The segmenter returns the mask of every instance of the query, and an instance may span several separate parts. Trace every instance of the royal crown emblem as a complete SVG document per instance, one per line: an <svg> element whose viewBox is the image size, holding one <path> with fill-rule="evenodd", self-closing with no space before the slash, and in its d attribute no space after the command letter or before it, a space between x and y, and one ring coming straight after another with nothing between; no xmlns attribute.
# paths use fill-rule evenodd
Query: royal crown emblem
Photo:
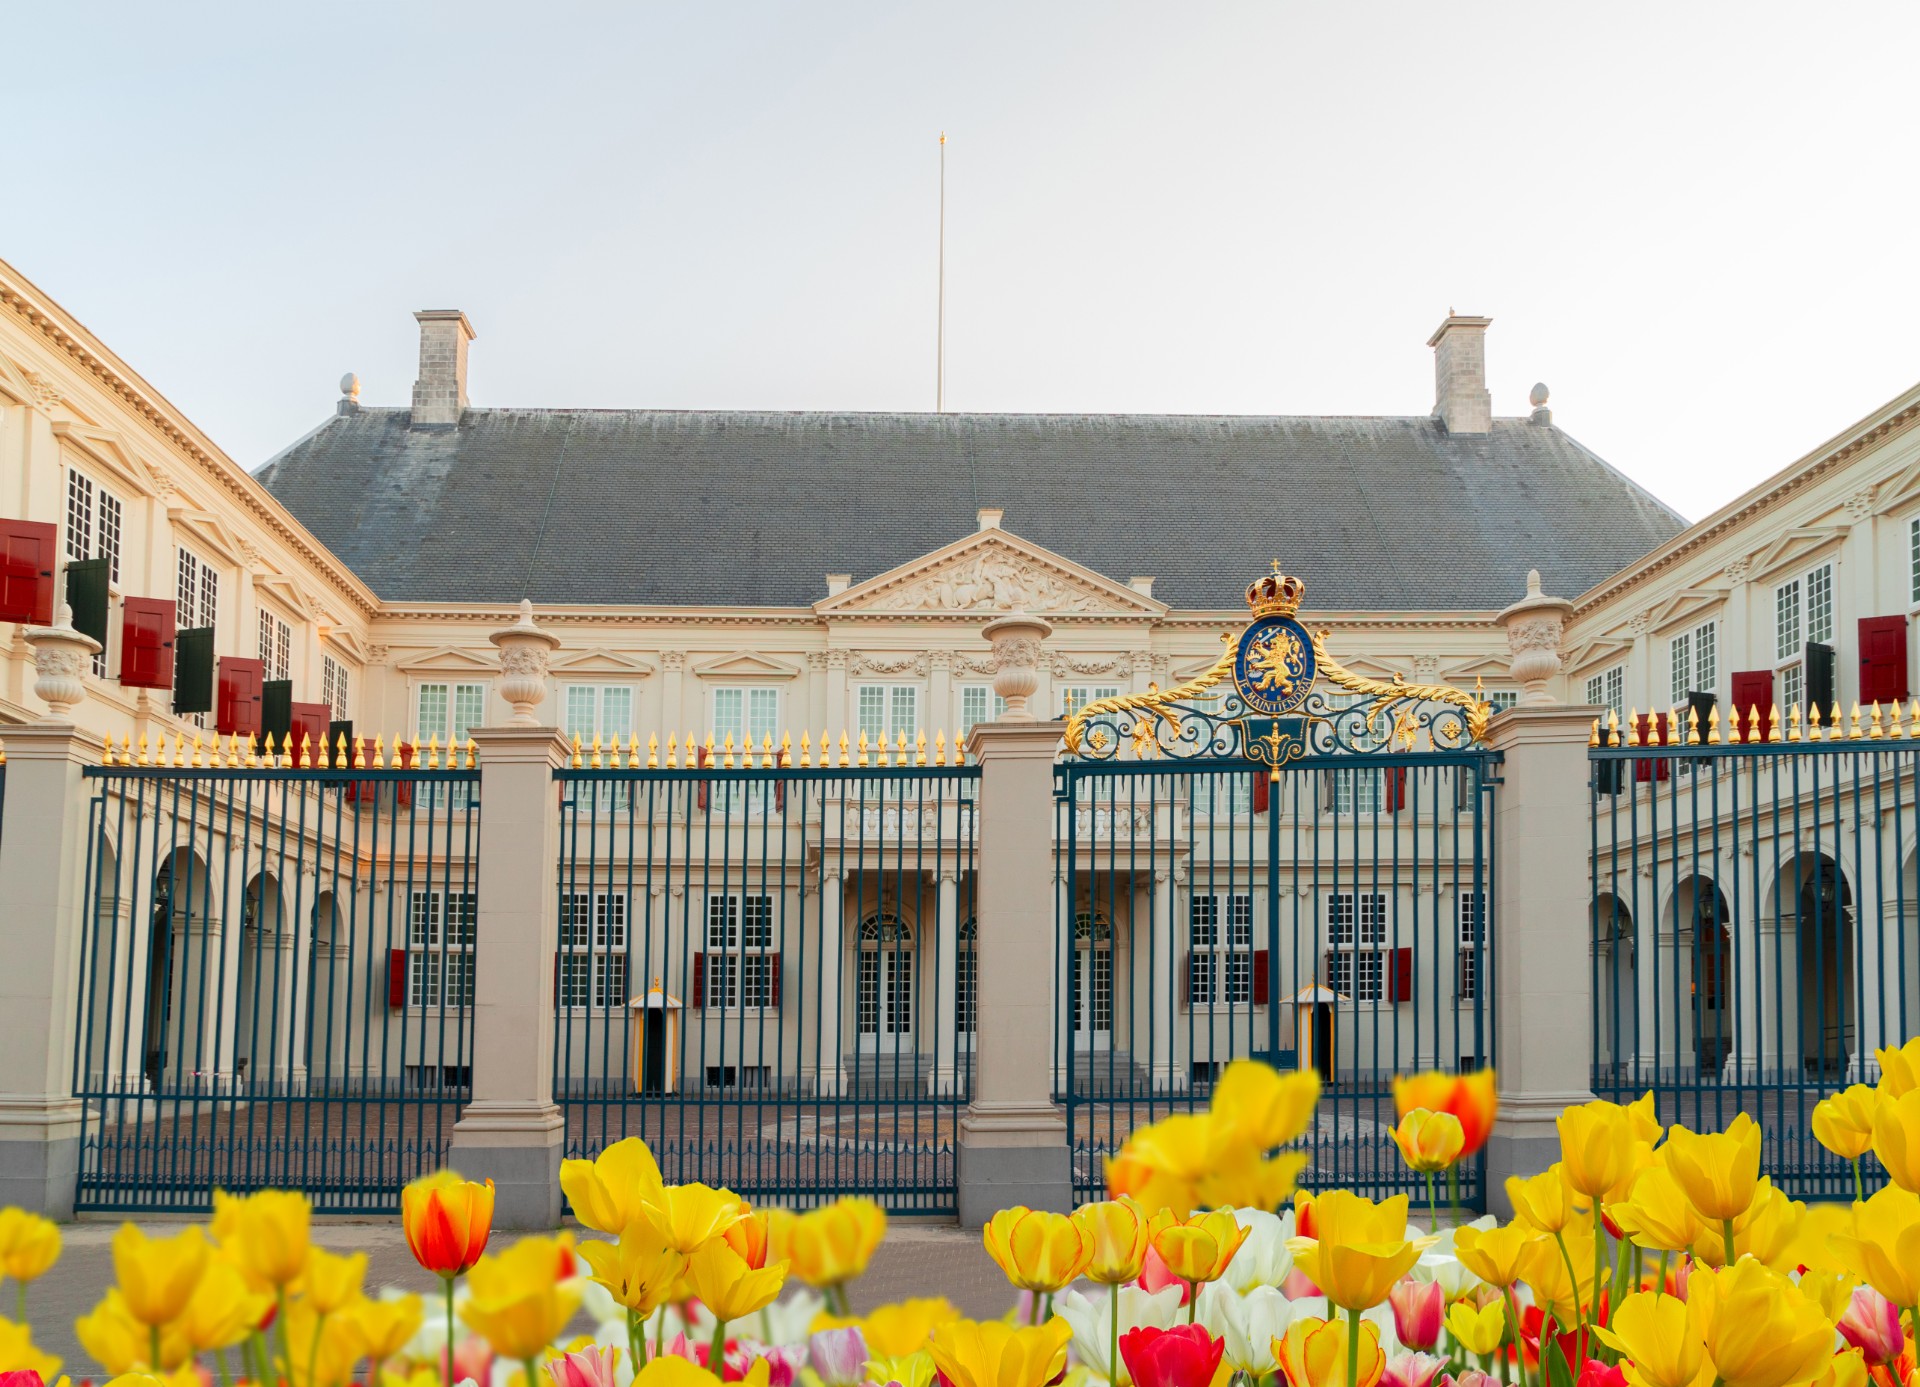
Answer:
<svg viewBox="0 0 1920 1387"><path fill-rule="evenodd" d="M1277 559L1270 574L1257 579L1247 588L1247 599L1254 619L1239 636L1232 674L1235 686L1248 710L1265 717L1276 717L1296 710L1312 691L1317 665L1311 637L1294 617L1304 594L1304 582L1281 573Z"/></svg>
<svg viewBox="0 0 1920 1387"><path fill-rule="evenodd" d="M1306 587L1301 580L1281 573L1279 563L1276 559L1271 566L1273 571L1256 579L1246 589L1246 601L1255 618L1270 616L1293 617L1298 612Z"/></svg>

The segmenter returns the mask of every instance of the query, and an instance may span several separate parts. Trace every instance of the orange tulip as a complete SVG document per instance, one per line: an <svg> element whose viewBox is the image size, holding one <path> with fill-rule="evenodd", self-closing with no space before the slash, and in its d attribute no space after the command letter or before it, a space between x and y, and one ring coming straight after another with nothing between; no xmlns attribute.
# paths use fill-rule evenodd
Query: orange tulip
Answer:
<svg viewBox="0 0 1920 1387"><path fill-rule="evenodd" d="M455 1171L443 1170L409 1184L402 1192L403 1227L409 1248L422 1268L450 1278L468 1271L486 1250L494 1206L494 1185L490 1179L483 1184L463 1180Z"/></svg>
<svg viewBox="0 0 1920 1387"><path fill-rule="evenodd" d="M1494 1070L1486 1069L1468 1075L1450 1075L1436 1070L1394 1079L1394 1093L1397 1117L1418 1109L1450 1113L1461 1123L1464 1142L1460 1158L1471 1157L1485 1145L1497 1113L1497 1095Z"/></svg>

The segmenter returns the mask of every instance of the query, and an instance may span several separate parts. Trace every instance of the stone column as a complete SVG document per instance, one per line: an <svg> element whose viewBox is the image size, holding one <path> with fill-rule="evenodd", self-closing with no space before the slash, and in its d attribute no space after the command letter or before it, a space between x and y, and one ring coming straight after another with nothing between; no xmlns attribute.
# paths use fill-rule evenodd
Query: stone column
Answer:
<svg viewBox="0 0 1920 1387"><path fill-rule="evenodd" d="M928 653L929 670L928 709L920 724L927 734L930 747L937 732L951 732L959 722L952 695L952 651L937 648Z"/></svg>
<svg viewBox="0 0 1920 1387"><path fill-rule="evenodd" d="M683 703L684 672L686 657L683 651L667 651L662 653L662 700L660 716L663 725L660 730L663 742L668 734L683 736L694 730L694 725L686 719Z"/></svg>
<svg viewBox="0 0 1920 1387"><path fill-rule="evenodd" d="M825 705L820 715L820 720L830 736L837 742L839 734L847 729L849 721L847 678L849 651L835 649L826 651Z"/></svg>
<svg viewBox="0 0 1920 1387"><path fill-rule="evenodd" d="M1180 981L1175 974L1175 944L1179 894L1180 863L1174 862L1154 871L1154 890L1151 897L1150 978L1146 1004L1155 1011L1149 1027L1135 1026L1135 1035L1151 1034L1155 1048L1151 1056L1136 1056L1136 1061L1144 1060L1149 1064L1152 1083L1156 1092L1186 1088L1174 1054L1175 1012L1169 1000L1179 995Z"/></svg>
<svg viewBox="0 0 1920 1387"><path fill-rule="evenodd" d="M931 1091L937 1094L953 1092L958 1065L955 1003L958 960L957 865L945 864L938 868L935 978L933 1051L934 1067L930 1080Z"/></svg>
<svg viewBox="0 0 1920 1387"><path fill-rule="evenodd" d="M837 867L822 871L820 891L821 911L819 969L814 1076L817 1094L837 1097L843 1085L841 1053L844 1033L840 985L846 962L843 937L844 884Z"/></svg>
<svg viewBox="0 0 1920 1387"><path fill-rule="evenodd" d="M1053 869L1053 768L1064 731L1063 723L1036 721L1026 702L1036 687L1041 642L1051 628L1037 619L1018 614L988 624L996 658L995 690L1009 702L1002 720L974 728L968 747L981 768L977 949L979 983L974 1098L959 1123L958 1216L964 1226L979 1227L999 1209L1015 1204L1065 1212L1073 1206L1073 1186L1064 1114L1051 1100L1049 1066L1033 1061L1047 1050L1056 1005L1048 958L1056 931L1050 915Z"/></svg>
<svg viewBox="0 0 1920 1387"><path fill-rule="evenodd" d="M1504 756L1493 821L1492 963L1499 1020L1496 1050L1500 1111L1487 1147L1487 1206L1504 1218L1512 1213L1503 1187L1507 1177L1543 1172L1560 1156L1556 1119L1565 1105L1591 1100L1592 1000L1588 965L1591 925L1590 872L1569 868L1568 850L1590 841L1587 741L1598 707L1556 704L1549 686L1561 666L1558 649L1568 605L1543 595L1534 571L1526 598L1500 615L1508 633L1514 679L1524 689L1518 706L1493 719L1488 744Z"/></svg>

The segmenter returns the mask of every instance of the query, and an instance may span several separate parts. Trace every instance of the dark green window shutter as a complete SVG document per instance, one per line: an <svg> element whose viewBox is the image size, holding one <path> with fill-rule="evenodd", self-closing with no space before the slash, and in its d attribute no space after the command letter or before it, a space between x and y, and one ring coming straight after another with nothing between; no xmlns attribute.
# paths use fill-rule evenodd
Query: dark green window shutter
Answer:
<svg viewBox="0 0 1920 1387"><path fill-rule="evenodd" d="M293 685L291 680L265 681L261 686L261 715L263 736L270 736L276 753L284 751L285 742L293 727Z"/></svg>
<svg viewBox="0 0 1920 1387"><path fill-rule="evenodd" d="M1818 705L1823 723L1828 721L1837 702L1835 675L1835 651L1831 645L1810 642L1806 646L1804 655L1806 692L1809 702Z"/></svg>
<svg viewBox="0 0 1920 1387"><path fill-rule="evenodd" d="M74 628L98 641L104 649L108 638L109 598L108 594L110 561L104 558L68 562L66 566L66 601L71 609Z"/></svg>
<svg viewBox="0 0 1920 1387"><path fill-rule="evenodd" d="M215 657L214 650L214 627L178 631L175 638L175 673L173 710L176 714L205 713L213 710Z"/></svg>

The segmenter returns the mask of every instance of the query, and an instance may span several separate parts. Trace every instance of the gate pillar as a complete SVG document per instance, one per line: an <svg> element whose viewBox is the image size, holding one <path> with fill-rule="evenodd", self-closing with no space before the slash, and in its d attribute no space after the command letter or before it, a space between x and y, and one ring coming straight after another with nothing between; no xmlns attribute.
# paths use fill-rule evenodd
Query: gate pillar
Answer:
<svg viewBox="0 0 1920 1387"><path fill-rule="evenodd" d="M1588 871L1569 868L1587 854L1591 840L1587 748L1592 722L1605 708L1557 704L1521 705L1493 718L1487 740L1504 757L1494 811L1493 927L1495 934L1495 1028L1499 1113L1487 1147L1487 1208L1505 1218L1512 1215L1504 1180L1543 1172L1560 1156L1556 1119L1565 1105L1591 1100L1592 1001L1589 974L1591 880Z"/></svg>
<svg viewBox="0 0 1920 1387"><path fill-rule="evenodd" d="M12 1204L61 1220L72 1218L79 1170L82 1106L74 1096L74 1055L88 862L88 803L82 770L99 761L98 744L69 723L46 723L6 729L5 818L0 827L0 900L6 903L7 966L0 970L0 1206Z"/></svg>
<svg viewBox="0 0 1920 1387"><path fill-rule="evenodd" d="M1066 1213L1073 1207L1073 1184L1064 1113L1052 1100L1050 1063L1056 997L1051 954L1056 940L1054 869L1054 764L1062 743L1062 723L1006 720L975 726L968 746L980 768L974 1097L958 1123L957 1214L962 1226L980 1227L1000 1209L1014 1204Z"/></svg>
<svg viewBox="0 0 1920 1387"><path fill-rule="evenodd" d="M496 1184L495 1226L506 1229L550 1229L558 1225L561 1212L560 1170L566 1127L553 1093L560 817L554 771L570 760L570 745L558 729L516 725L472 730L482 781L477 883L477 935L486 960L474 977L472 1096L452 1134L450 1163L469 1179L491 1178Z"/></svg>

